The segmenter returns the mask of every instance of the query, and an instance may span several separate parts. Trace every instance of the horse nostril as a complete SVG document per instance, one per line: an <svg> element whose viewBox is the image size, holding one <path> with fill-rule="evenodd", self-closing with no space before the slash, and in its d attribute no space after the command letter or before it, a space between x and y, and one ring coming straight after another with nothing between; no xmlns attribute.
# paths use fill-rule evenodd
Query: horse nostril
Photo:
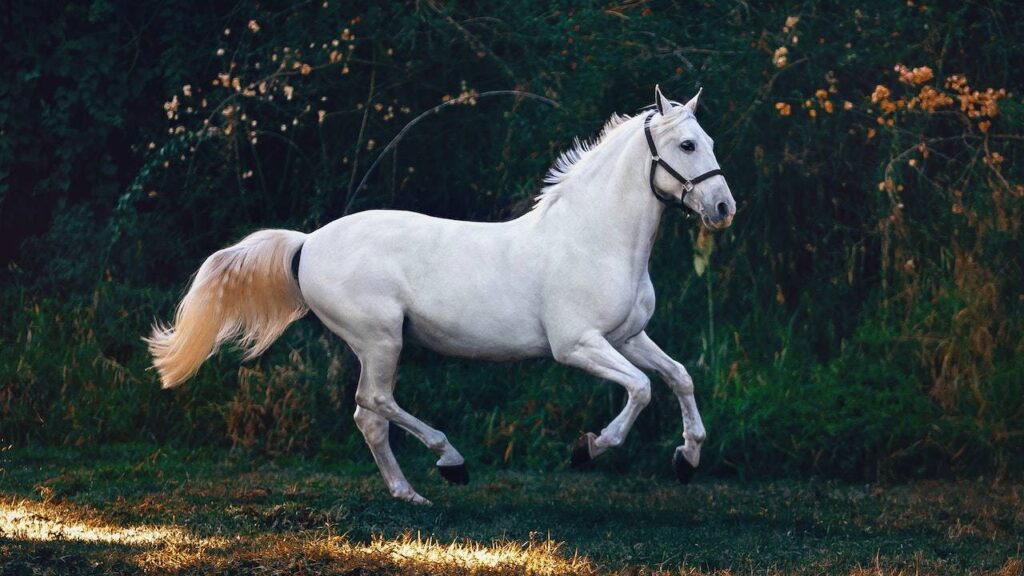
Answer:
<svg viewBox="0 0 1024 576"><path fill-rule="evenodd" d="M717 209L719 217L723 218L727 216L729 211L727 202L721 202L717 204Z"/></svg>

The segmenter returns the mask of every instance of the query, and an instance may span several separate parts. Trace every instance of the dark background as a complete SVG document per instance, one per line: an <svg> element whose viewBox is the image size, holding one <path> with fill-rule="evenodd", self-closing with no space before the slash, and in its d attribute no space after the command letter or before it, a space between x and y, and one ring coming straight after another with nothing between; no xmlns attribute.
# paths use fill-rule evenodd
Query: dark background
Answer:
<svg viewBox="0 0 1024 576"><path fill-rule="evenodd" d="M416 3L111 1L12 3L0 15L0 443L20 445L96 445L140 440L188 447L229 446L266 458L288 453L367 458L350 418L356 365L340 341L310 318L297 323L262 359L241 365L233 352L218 354L181 390L161 391L141 339L154 319L168 319L191 274L210 253L261 227L314 229L350 211L395 207L451 218L499 221L527 211L548 166L575 136L594 136L612 112L633 113L653 101L654 83L678 101L705 87L699 118L711 137L740 209L732 229L711 236L679 212L666 214L651 265L660 301L648 333L693 373L709 436L704 460L718 474L828 476L854 480L1019 471L1024 460L1022 223L1020 71L1010 63L1024 61L1024 11L1012 2L674 2L570 3L421 1ZM583 430L597 430L617 412L624 398L618 388L547 362L482 365L408 350L399 375L398 399L408 410L443 428L468 457L488 464L539 470L565 466L570 442ZM681 431L678 404L661 385L626 444L603 466L669 474L668 459ZM461 93L516 88L557 99L561 108L501 97L449 108L417 126L356 196L353 188L387 142L415 115ZM929 68L902 76L896 65Z"/></svg>

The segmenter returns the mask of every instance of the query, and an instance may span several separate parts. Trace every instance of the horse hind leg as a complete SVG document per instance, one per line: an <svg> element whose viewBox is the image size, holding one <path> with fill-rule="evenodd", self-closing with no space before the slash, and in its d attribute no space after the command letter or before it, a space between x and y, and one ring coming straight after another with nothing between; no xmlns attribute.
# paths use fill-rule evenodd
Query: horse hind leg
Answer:
<svg viewBox="0 0 1024 576"><path fill-rule="evenodd" d="M420 504L431 504L428 500L417 494L404 475L391 449L388 436L389 432L389 424L388 420L362 407L357 407L354 416L356 424L368 445L392 496L398 499Z"/></svg>
<svg viewBox="0 0 1024 576"><path fill-rule="evenodd" d="M447 481L463 484L469 482L464 459L442 432L431 427L402 409L394 399L394 379L401 348L400 336L377 341L373 348L355 351L363 366L356 394L356 402L359 407L403 428L439 456L437 464L440 473ZM378 464L390 487L388 473L378 459ZM417 498L403 498L417 503Z"/></svg>

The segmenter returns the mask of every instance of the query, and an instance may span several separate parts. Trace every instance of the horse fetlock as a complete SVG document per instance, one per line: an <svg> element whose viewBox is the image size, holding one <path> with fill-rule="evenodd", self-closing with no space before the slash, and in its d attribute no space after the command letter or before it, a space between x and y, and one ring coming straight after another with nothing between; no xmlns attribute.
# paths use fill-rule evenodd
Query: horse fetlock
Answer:
<svg viewBox="0 0 1024 576"><path fill-rule="evenodd" d="M426 505L430 505L431 502L417 493L409 484L397 484L389 487L390 494L396 499L417 504Z"/></svg>
<svg viewBox="0 0 1024 576"><path fill-rule="evenodd" d="M699 447L706 439L706 432L701 425L694 430L684 432L683 436L687 445L693 443Z"/></svg>
<svg viewBox="0 0 1024 576"><path fill-rule="evenodd" d="M607 428L601 431L603 432L592 443L592 456L596 456L601 453L610 448L616 448L622 445L625 440L625 435L619 430L614 430Z"/></svg>
<svg viewBox="0 0 1024 576"><path fill-rule="evenodd" d="M427 440L425 444L430 450L443 456L447 452L449 448L454 452L454 448L452 447L444 433L438 431L435 435L431 435Z"/></svg>
<svg viewBox="0 0 1024 576"><path fill-rule="evenodd" d="M450 443L446 449L439 450L440 456L436 464L439 466L453 466L460 465L465 463L465 459Z"/></svg>
<svg viewBox="0 0 1024 576"><path fill-rule="evenodd" d="M676 457L682 456L692 467L696 468L699 464L700 460L701 448L699 444L684 444L676 448Z"/></svg>

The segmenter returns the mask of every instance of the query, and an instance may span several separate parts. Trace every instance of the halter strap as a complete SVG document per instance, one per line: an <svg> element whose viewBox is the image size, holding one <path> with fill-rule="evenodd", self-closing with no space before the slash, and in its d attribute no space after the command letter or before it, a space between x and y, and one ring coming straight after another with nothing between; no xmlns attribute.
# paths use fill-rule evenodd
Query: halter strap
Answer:
<svg viewBox="0 0 1024 576"><path fill-rule="evenodd" d="M665 161L660 158L650 128L650 124L655 112L651 111L644 119L644 128L645 137L652 156L649 175L649 182L651 191L656 198L668 206L684 206L682 199L687 194L693 190L696 185L712 177L719 175L724 175L721 169L710 170L692 179L685 178ZM683 185L683 195L678 199L673 196L665 194L656 187L654 181L656 170L659 166L664 169L673 177Z"/></svg>

